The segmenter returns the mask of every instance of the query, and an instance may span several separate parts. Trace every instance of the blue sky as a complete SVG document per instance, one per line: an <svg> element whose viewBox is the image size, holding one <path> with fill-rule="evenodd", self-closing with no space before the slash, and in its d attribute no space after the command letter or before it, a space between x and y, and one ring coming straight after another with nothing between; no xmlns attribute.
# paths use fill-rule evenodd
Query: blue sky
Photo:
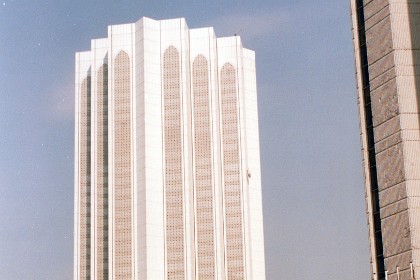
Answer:
<svg viewBox="0 0 420 280"><path fill-rule="evenodd" d="M218 37L239 33L245 46L256 51L262 170L267 279L286 279L337 280L368 279L370 273L362 175L349 9L349 1L325 0L321 2L308 0L222 1L164 1L156 0L56 1L0 0L0 249L0 279L72 279L73 229L74 52L90 49L90 39L106 37L108 25L133 22L144 16L159 19L185 17L190 28L213 26Z"/></svg>

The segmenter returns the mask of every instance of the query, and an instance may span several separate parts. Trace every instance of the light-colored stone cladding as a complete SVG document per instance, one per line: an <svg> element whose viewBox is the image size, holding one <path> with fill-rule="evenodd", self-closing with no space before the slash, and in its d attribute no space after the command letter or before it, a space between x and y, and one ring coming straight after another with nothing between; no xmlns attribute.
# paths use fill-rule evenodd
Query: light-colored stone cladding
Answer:
<svg viewBox="0 0 420 280"><path fill-rule="evenodd" d="M76 94L75 197L75 279L89 279L79 277L89 268L91 279L265 279L264 249L256 81L254 52L243 48L239 37L217 38L212 28L189 29L184 19L156 20L142 18L137 23L108 26L108 38L92 40L92 51L76 54ZM81 120L82 80L91 76L91 127ZM92 169L90 198L83 200L81 169L89 165ZM91 151L89 162L81 160L82 136L91 140L86 146L86 151ZM81 211L86 211L80 204L91 205L91 216L82 221ZM89 222L94 228L82 236L83 226ZM91 137L83 136L80 131L89 129ZM84 253L85 244L92 244Z"/></svg>

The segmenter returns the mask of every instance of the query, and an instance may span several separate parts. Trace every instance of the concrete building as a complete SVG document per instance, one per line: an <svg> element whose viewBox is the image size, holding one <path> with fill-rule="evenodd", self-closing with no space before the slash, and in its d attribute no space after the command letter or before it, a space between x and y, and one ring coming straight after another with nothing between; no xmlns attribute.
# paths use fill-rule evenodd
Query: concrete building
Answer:
<svg viewBox="0 0 420 280"><path fill-rule="evenodd" d="M363 165L365 183L366 203L371 259L372 279L407 280L420 279L420 134L419 119L420 67L420 0L351 0L351 12L359 109Z"/></svg>
<svg viewBox="0 0 420 280"><path fill-rule="evenodd" d="M158 21L143 17L136 23L108 26L108 38L91 40L91 51L77 53L75 78L76 110L75 145L75 200L74 279L250 279L265 279L263 227L255 62L254 52L242 47L240 37L216 38L212 28L188 29L184 18Z"/></svg>

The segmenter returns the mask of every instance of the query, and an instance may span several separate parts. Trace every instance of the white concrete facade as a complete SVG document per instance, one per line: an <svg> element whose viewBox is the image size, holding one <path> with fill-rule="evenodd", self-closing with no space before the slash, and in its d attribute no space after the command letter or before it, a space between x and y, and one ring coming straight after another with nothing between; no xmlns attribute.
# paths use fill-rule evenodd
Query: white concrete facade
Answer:
<svg viewBox="0 0 420 280"><path fill-rule="evenodd" d="M212 28L189 29L184 19L156 20L142 18L137 23L108 26L108 38L92 40L91 51L76 54L75 188L74 279L265 279L264 246L255 59L254 51L243 48L240 37L217 38ZM87 151L90 159L81 158L80 147ZM89 130L90 141L80 135ZM83 88L83 80L91 83Z"/></svg>

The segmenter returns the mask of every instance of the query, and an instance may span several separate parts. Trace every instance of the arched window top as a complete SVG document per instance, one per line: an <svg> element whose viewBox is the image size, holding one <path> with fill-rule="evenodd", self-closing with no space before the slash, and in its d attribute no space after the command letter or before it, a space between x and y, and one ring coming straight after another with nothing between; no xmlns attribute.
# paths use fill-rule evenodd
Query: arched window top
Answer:
<svg viewBox="0 0 420 280"><path fill-rule="evenodd" d="M199 95L204 94L208 95L208 87L209 83L208 64L207 59L202 55L197 55L193 62L192 71L192 82L194 91L194 95Z"/></svg>
<svg viewBox="0 0 420 280"><path fill-rule="evenodd" d="M81 85L82 89L84 89L87 85L87 83L88 77L85 77L82 82Z"/></svg>
<svg viewBox="0 0 420 280"><path fill-rule="evenodd" d="M130 67L130 58L128 54L125 51L121 50L117 55L115 58L114 62L114 78L116 81L120 79L130 79L130 72L131 74Z"/></svg>
<svg viewBox="0 0 420 280"><path fill-rule="evenodd" d="M105 63L104 63L98 68L97 73L97 88L99 94L99 92L102 94L107 94L108 84L108 65Z"/></svg>
<svg viewBox="0 0 420 280"><path fill-rule="evenodd" d="M81 93L86 95L90 95L90 89L91 77L89 73L82 81L81 86L81 91L82 91Z"/></svg>
<svg viewBox="0 0 420 280"><path fill-rule="evenodd" d="M104 71L106 71L108 67L109 66L105 63L103 64L99 67L97 71L98 73Z"/></svg>
<svg viewBox="0 0 420 280"><path fill-rule="evenodd" d="M196 56L193 62L193 66L199 65L203 65L203 64L207 65L207 59L202 55L200 54Z"/></svg>
<svg viewBox="0 0 420 280"><path fill-rule="evenodd" d="M115 59L115 63L122 62L129 62L130 59L128 54L124 51L122 50L116 55Z"/></svg>
<svg viewBox="0 0 420 280"><path fill-rule="evenodd" d="M163 83L164 81L164 88L166 89L165 93L169 89L173 87L179 87L180 70L180 63L179 54L178 50L174 47L173 46L169 46L165 51L163 57L163 70L162 68L164 78Z"/></svg>
<svg viewBox="0 0 420 280"><path fill-rule="evenodd" d="M98 85L101 84L101 83L105 85L105 81L106 83L108 78L107 76L108 70L108 65L104 63L98 69L96 74L97 78L97 81Z"/></svg>
<svg viewBox="0 0 420 280"><path fill-rule="evenodd" d="M164 59L167 58L175 56L177 56L178 58L179 52L175 47L171 45L172 46L170 46L165 50L164 55Z"/></svg>
<svg viewBox="0 0 420 280"><path fill-rule="evenodd" d="M236 80L236 71L234 67L231 63L225 63L221 69L220 75L220 79L222 90L222 94L226 94L227 92L236 91L236 86L235 88Z"/></svg>
<svg viewBox="0 0 420 280"><path fill-rule="evenodd" d="M222 74L228 74L233 75L231 74L236 74L236 72L234 66L230 63L225 63L222 68L221 71Z"/></svg>

